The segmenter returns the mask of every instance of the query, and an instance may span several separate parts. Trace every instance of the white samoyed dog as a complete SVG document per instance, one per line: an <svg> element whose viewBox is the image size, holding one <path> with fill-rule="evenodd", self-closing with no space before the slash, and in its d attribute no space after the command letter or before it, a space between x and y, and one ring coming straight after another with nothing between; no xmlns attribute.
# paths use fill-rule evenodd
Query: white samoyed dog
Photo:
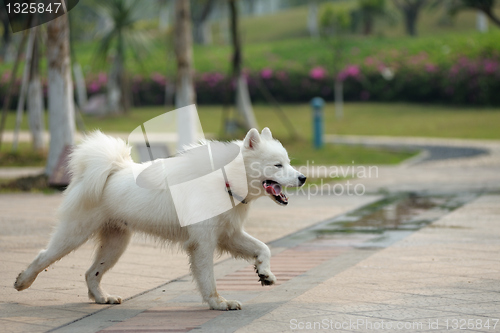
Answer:
<svg viewBox="0 0 500 333"><path fill-rule="evenodd" d="M133 174L146 168L145 164L134 163L130 155L131 148L122 140L105 135L99 131L94 132L75 148L70 157L69 167L72 177L71 183L66 190L58 215L60 221L46 249L41 251L27 269L20 273L13 286L19 291L29 288L39 273L53 263L79 247L89 239L94 238L97 246L94 262L85 275L90 299L98 303L118 304L122 302L121 297L108 294L99 286L103 275L114 266L127 247L133 232L148 234L172 244L178 244L189 254L191 270L203 299L213 310L241 310L241 303L235 300L227 300L217 293L213 267L214 252L226 252L235 257L254 261L256 271L262 285L272 285L277 281L270 268L270 251L267 245L246 233L243 228L251 203L261 196L268 196L280 205L287 205L288 199L283 191L284 187L299 187L305 183L306 177L291 167L287 152L279 141L275 140L267 127L260 134L255 128L249 131L243 141L233 141L239 148L246 171L247 196L238 199L237 193L226 192L241 202L223 213L200 222L182 227L179 221L169 189L150 189L138 186ZM194 165L180 165L188 171ZM191 163L188 157L179 163ZM194 211L198 207L189 207ZM192 188L193 193L198 189Z"/></svg>

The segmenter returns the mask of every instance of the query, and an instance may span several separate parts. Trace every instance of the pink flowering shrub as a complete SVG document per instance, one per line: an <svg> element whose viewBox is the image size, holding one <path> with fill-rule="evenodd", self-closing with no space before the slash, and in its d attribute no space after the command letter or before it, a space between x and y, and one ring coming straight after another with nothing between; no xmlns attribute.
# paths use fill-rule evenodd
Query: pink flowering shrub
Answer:
<svg viewBox="0 0 500 333"><path fill-rule="evenodd" d="M344 81L348 78L350 78L359 79L361 74L360 68L356 65L349 65L343 69L337 76L337 79Z"/></svg>
<svg viewBox="0 0 500 333"><path fill-rule="evenodd" d="M451 103L483 105L500 105L500 54L491 54L483 57L471 58L463 56L451 59L446 63L436 63L431 61L425 51L412 56L400 50L389 50L379 54L368 56L359 63L347 65L336 74L320 66L315 66L305 72L267 68L254 72L243 70L247 80L252 102L269 102L261 90L265 88L279 101L288 103L309 102L313 97L320 96L329 101L333 100L333 87L334 79L343 80L345 101L405 101ZM229 104L234 102L234 94L235 82L229 74L217 72L198 73L194 76L198 104ZM129 77L129 85L134 105L160 105L164 103L166 88L175 84L175 77L168 77L161 73L152 73L148 75L134 75ZM86 74L87 91L90 96L106 92L107 77L105 73ZM5 96L11 72L5 71L0 74L0 100ZM15 110L18 96L13 95L10 107ZM20 78L15 81L15 93L19 92ZM46 79L42 79L45 96L47 91Z"/></svg>
<svg viewBox="0 0 500 333"><path fill-rule="evenodd" d="M314 67L309 73L309 77L315 80L323 80L327 76L327 72L326 69L320 66L316 67Z"/></svg>
<svg viewBox="0 0 500 333"><path fill-rule="evenodd" d="M260 73L261 78L264 79L268 79L272 78L273 74L273 70L269 68L264 68Z"/></svg>
<svg viewBox="0 0 500 333"><path fill-rule="evenodd" d="M473 59L462 57L452 66L447 71L443 81L445 96L455 103L467 103L487 105L500 105L500 97L498 93L500 90L499 84L500 80L500 60L489 58L477 59Z"/></svg>

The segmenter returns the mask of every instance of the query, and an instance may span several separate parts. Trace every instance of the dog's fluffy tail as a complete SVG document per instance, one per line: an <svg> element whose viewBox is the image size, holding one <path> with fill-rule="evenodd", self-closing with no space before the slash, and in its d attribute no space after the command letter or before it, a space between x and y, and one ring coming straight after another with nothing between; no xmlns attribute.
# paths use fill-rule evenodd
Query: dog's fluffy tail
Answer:
<svg viewBox="0 0 500 333"><path fill-rule="evenodd" d="M111 174L125 167L132 162L130 154L131 148L121 139L108 136L99 131L95 131L88 135L81 144L76 147L70 155L69 170L72 177L70 186L80 182L80 194L86 203L95 204L100 200L107 179Z"/></svg>

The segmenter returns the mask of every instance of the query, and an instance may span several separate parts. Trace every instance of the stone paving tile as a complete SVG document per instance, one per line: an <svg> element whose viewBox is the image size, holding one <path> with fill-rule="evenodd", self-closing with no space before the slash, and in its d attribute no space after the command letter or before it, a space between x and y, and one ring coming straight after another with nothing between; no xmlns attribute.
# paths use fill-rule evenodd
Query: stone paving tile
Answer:
<svg viewBox="0 0 500 333"><path fill-rule="evenodd" d="M195 328L201 324L222 314L222 312L209 310L205 307L177 308L173 307L156 307L145 311L138 315L130 319L107 328L99 332L159 332L187 332Z"/></svg>
<svg viewBox="0 0 500 333"><path fill-rule="evenodd" d="M202 301L200 294L195 292L191 293L186 293L168 300L168 304L182 304L183 307L188 303L192 303L196 306L200 305ZM248 291L244 292L238 291L225 291L223 296L227 299L236 299L244 304L248 301L254 298L263 291L261 290L257 291Z"/></svg>
<svg viewBox="0 0 500 333"><path fill-rule="evenodd" d="M32 333L41 332L45 332L51 328L51 326L47 325L34 324L23 321L17 321L5 319L0 319L0 326L4 332L8 332L17 333L34 332Z"/></svg>
<svg viewBox="0 0 500 333"><path fill-rule="evenodd" d="M347 250L343 249L332 248L333 243L328 247L326 242L312 243L308 242L292 248L283 251L271 258L271 264L272 270L277 279L277 283L272 286L265 286L265 288L271 289L281 285L293 278L306 272L327 260L330 260L336 256L341 254ZM260 287L254 283L259 280L254 274L254 267L251 265L246 267L217 280L218 289L222 291L227 290L260 290Z"/></svg>
<svg viewBox="0 0 500 333"><path fill-rule="evenodd" d="M357 315L361 315L370 317L395 321L410 321L419 318L433 318L441 316L443 311L435 309L424 309L412 307L408 307L400 307L396 309L386 309L378 311L364 311L351 313ZM450 312L450 315L458 315L457 312Z"/></svg>
<svg viewBox="0 0 500 333"><path fill-rule="evenodd" d="M475 293L470 293L452 294L446 295L446 297L455 299L460 300L475 302L489 302L500 301L500 293L485 292L481 293L473 292ZM498 280L494 282L492 280L492 283L496 283ZM499 308L499 314L500 312L500 306Z"/></svg>
<svg viewBox="0 0 500 333"><path fill-rule="evenodd" d="M5 320L9 322L8 327L2 326L2 332L21 331L27 332L36 331L46 331L53 327L52 325L58 326L67 322L69 318L80 317L87 313L77 310L73 310L70 306L62 307L47 305L31 306L27 307L22 304L17 304L15 303L0 307L0 324Z"/></svg>
<svg viewBox="0 0 500 333"><path fill-rule="evenodd" d="M430 324L432 329L428 331L432 331L437 332L441 331L445 332L449 331L454 332L461 331L470 332L497 332L500 328L500 320L494 329L495 324L494 317L489 317L478 315L467 315L459 314L455 316L446 316L433 319L430 319L430 323L427 322L428 328ZM489 329L484 327L485 324L491 325ZM498 314L496 317L498 318Z"/></svg>
<svg viewBox="0 0 500 333"><path fill-rule="evenodd" d="M482 313L481 315L492 320L495 319L499 319L499 321L497 323L496 329L499 330L500 330L500 315L498 309L496 309L496 310L489 313Z"/></svg>
<svg viewBox="0 0 500 333"><path fill-rule="evenodd" d="M358 331L359 329L354 323L362 317L348 314L342 314L338 313L334 314L330 313L315 315L310 315L306 317L298 317L300 309L294 309L294 311L287 312L280 316L266 315L265 318L236 330L237 333L262 331L263 332L287 332L294 331L327 332L349 332ZM363 319L367 320L370 318L366 317ZM345 329L341 328L343 324Z"/></svg>
<svg viewBox="0 0 500 333"><path fill-rule="evenodd" d="M398 288L404 290L406 293L411 294L425 296L432 296L445 297L449 295L480 293L483 291L468 288L464 286L459 286L461 287L456 286L455 288L451 287L446 287L435 285L428 286L430 285L423 283L416 284L417 287L412 288L409 282L405 282L406 288L403 286L398 286Z"/></svg>
<svg viewBox="0 0 500 333"><path fill-rule="evenodd" d="M396 305L381 303L372 303L366 302L362 303L348 300L344 300L338 299L332 304L326 306L322 303L315 304L314 302L308 303L299 303L294 301L290 302L291 306L295 306L296 308L315 309L320 308L331 313L360 313L364 311L372 311L395 310L401 308Z"/></svg>
<svg viewBox="0 0 500 333"><path fill-rule="evenodd" d="M294 303L292 300L291 304L287 304L286 310L285 312L291 315L291 318L300 319L306 319L312 317L322 316L327 317L332 317L333 315L337 315L342 312L334 311L310 304L307 305ZM272 320L276 320L275 316L271 314L266 319Z"/></svg>
<svg viewBox="0 0 500 333"><path fill-rule="evenodd" d="M21 303L11 303L9 304L2 304L0 307L1 311L0 314L0 319L19 321L19 317L27 318L31 318L35 321L41 318L63 318L76 312L83 312L82 310L77 308L73 308L71 303L61 307L55 306L49 306L45 307L41 305L35 306L37 305L29 306L28 309L32 310L36 310L36 314L32 311L28 311L24 310L25 306ZM98 306L92 303L93 306L88 306L94 310L97 308L102 308L102 306Z"/></svg>
<svg viewBox="0 0 500 333"><path fill-rule="evenodd" d="M78 294L76 293L70 293L49 291L42 289L38 289L34 288L31 292L23 293L15 291L15 293L11 292L12 287L3 287L1 290L3 294L8 296L8 298L2 300L2 306L7 304L8 305L14 303L19 303L27 308L31 306L41 306L46 305L48 306L65 304L60 301L61 297L65 299L67 303L78 302L88 302L87 292Z"/></svg>
<svg viewBox="0 0 500 333"><path fill-rule="evenodd" d="M469 288L480 291L496 293L500 293L500 285L495 282L498 281L498 275L495 275L497 276L486 278L488 279L480 279L471 283Z"/></svg>
<svg viewBox="0 0 500 333"><path fill-rule="evenodd" d="M456 304L452 306L433 306L427 308L432 309L443 311L452 311L463 314L478 315L486 315L497 312L495 313L500 317L500 300L498 298L494 301L488 302L483 302L474 300L464 304Z"/></svg>
<svg viewBox="0 0 500 333"><path fill-rule="evenodd" d="M290 323L286 323L274 320L265 319L254 324L246 326L237 330L236 332L241 333L250 333L261 332L265 333L284 332L291 332ZM319 332L327 332L327 331L331 332L331 330L325 330L317 329L319 330L313 329L309 329L306 331ZM340 330L335 330L335 332L350 332L352 331ZM296 325L299 325L298 321Z"/></svg>
<svg viewBox="0 0 500 333"><path fill-rule="evenodd" d="M428 308L432 306L448 306L452 307L454 306L461 305L470 304L470 301L463 300L449 297L441 296L427 296L417 295L408 293L406 294L401 294L401 298L386 301L386 303L391 304L397 305L400 307L411 307Z"/></svg>

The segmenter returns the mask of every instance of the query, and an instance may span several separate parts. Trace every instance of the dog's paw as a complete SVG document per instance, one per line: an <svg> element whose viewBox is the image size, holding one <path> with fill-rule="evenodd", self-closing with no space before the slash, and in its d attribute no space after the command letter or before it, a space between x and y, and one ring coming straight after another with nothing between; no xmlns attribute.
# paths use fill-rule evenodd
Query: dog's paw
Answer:
<svg viewBox="0 0 500 333"><path fill-rule="evenodd" d="M242 306L240 302L235 300L227 300L222 297L217 298L219 299L214 299L213 301L209 301L210 308L214 310L219 310L223 311L232 310L241 310Z"/></svg>
<svg viewBox="0 0 500 333"><path fill-rule="evenodd" d="M263 286L268 285L272 285L276 283L276 278L272 272L264 270L259 271L258 269L257 272L259 278L258 282L261 282L262 287Z"/></svg>
<svg viewBox="0 0 500 333"><path fill-rule="evenodd" d="M122 303L122 299L120 296L116 296L111 295L104 297L95 298L95 302L98 304L120 304Z"/></svg>
<svg viewBox="0 0 500 333"><path fill-rule="evenodd" d="M22 271L17 277L15 282L14 284L14 288L19 291L25 290L26 289L31 286L35 279L34 278L28 279L26 276L26 275L25 271Z"/></svg>
<svg viewBox="0 0 500 333"><path fill-rule="evenodd" d="M122 302L122 298L119 296L112 295L108 295L107 298L106 303L109 304L121 304Z"/></svg>
<svg viewBox="0 0 500 333"><path fill-rule="evenodd" d="M111 295L103 295L95 296L90 290L88 294L90 299L95 301L95 303L100 304L121 304L123 299L119 296Z"/></svg>

